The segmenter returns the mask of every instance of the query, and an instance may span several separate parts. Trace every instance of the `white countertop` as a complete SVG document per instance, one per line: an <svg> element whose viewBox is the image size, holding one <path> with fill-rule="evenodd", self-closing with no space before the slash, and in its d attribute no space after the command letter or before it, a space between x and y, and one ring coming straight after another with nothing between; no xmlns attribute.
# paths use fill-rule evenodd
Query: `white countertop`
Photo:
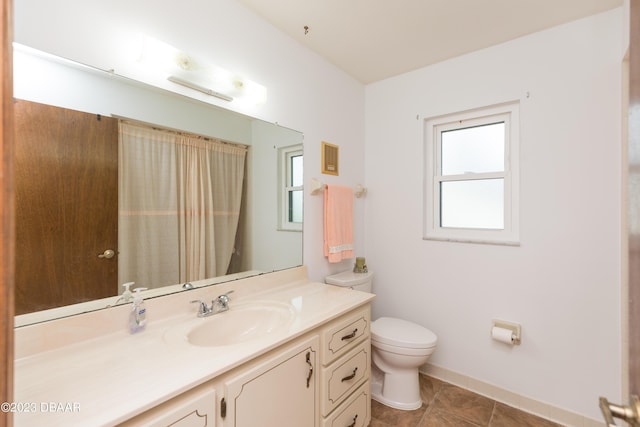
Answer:
<svg viewBox="0 0 640 427"><path fill-rule="evenodd" d="M120 423L192 388L218 376L373 299L374 295L309 281L289 272L283 275L284 283L277 283L277 276L268 279L249 278L211 289L187 292L147 301L148 325L144 331L132 335L126 330L128 307L118 307L93 314L81 315L53 324L34 325L16 330L16 346L14 406L14 423L16 427L35 426L110 426ZM232 289L236 291L229 306L263 300L290 304L295 314L292 322L284 329L252 341L221 347L199 347L167 338L172 331L195 318L195 305L190 305L188 300L218 295Z"/></svg>

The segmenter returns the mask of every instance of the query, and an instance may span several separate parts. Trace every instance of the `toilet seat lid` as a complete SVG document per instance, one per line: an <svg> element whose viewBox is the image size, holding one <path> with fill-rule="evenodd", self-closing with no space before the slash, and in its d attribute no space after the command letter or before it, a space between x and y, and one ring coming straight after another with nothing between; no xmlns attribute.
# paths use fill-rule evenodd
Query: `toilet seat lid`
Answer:
<svg viewBox="0 0 640 427"><path fill-rule="evenodd" d="M386 317L382 317L371 323L371 329L372 341L403 348L430 348L435 346L437 342L437 336L431 331L417 324L401 319Z"/></svg>

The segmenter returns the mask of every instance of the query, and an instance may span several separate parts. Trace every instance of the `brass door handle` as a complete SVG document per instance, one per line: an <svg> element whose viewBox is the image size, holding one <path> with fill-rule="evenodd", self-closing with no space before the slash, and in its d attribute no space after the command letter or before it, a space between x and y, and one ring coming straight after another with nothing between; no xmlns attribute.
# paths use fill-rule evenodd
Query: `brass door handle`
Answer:
<svg viewBox="0 0 640 427"><path fill-rule="evenodd" d="M352 374L345 377L341 379L341 382L343 382L351 380L355 377L358 369L358 367L357 367L353 370Z"/></svg>
<svg viewBox="0 0 640 427"><path fill-rule="evenodd" d="M345 340L351 339L355 337L358 330L357 328L355 329L354 329L352 333L344 336L340 339L344 341Z"/></svg>
<svg viewBox="0 0 640 427"><path fill-rule="evenodd" d="M99 258L108 259L110 259L114 257L115 255L115 251L110 249L108 249L103 252L103 253L98 255Z"/></svg>
<svg viewBox="0 0 640 427"><path fill-rule="evenodd" d="M307 352L306 355L306 362L308 365L309 370L308 371L308 375L306 379L306 387L309 388L313 372L313 365L310 359L310 352Z"/></svg>
<svg viewBox="0 0 640 427"><path fill-rule="evenodd" d="M610 403L606 398L600 396L599 405L608 427L615 427L617 426L613 418L618 418L624 420L631 426L640 426L640 400L638 396L632 395L631 398L631 403L628 405L618 405Z"/></svg>

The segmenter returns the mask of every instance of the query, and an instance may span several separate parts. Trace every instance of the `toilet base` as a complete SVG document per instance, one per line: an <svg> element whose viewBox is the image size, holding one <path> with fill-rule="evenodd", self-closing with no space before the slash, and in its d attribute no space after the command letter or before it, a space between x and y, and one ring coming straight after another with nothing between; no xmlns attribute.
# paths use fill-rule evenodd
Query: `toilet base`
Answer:
<svg viewBox="0 0 640 427"><path fill-rule="evenodd" d="M408 396L406 385L403 392L400 393L402 398L410 398L405 401L399 401L391 396L393 393L386 393L389 395L385 397L383 393L384 379L384 374L375 365L372 366L371 379L371 398L376 401L390 407L402 410L414 410L420 408L423 403L419 394L419 385L417 379L417 371L416 374L416 381L409 380L409 391ZM405 376L404 381L408 380ZM394 388L392 384L390 388Z"/></svg>
<svg viewBox="0 0 640 427"><path fill-rule="evenodd" d="M422 401L415 402L414 404L410 404L395 402L384 398L381 393L376 393L372 391L371 398L376 401L384 405L395 409L406 410L412 410L419 409L422 405Z"/></svg>

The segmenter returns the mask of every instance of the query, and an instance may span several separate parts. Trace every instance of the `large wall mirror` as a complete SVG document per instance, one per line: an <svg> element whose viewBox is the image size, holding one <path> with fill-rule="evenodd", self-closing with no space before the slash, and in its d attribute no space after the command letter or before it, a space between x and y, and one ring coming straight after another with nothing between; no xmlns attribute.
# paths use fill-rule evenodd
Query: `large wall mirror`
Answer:
<svg viewBox="0 0 640 427"><path fill-rule="evenodd" d="M118 302L124 281L136 281L135 287L149 287L148 296L184 291L184 282L202 286L302 265L301 208L286 204L301 199L302 190L291 183L301 176L302 136L300 132L262 121L139 82L16 45L14 55L14 88L17 127L16 198L18 217L16 279L16 326L23 325L110 306ZM236 228L226 238L231 254L216 274L209 271L184 279L165 272L130 279L120 265L131 264L134 254L139 264L161 251L166 258L148 262L148 267L157 273L162 264L177 263L168 243L151 242L146 249L124 250L124 241L138 229L151 227L151 222L137 217L124 234L123 216L144 210L151 221L171 209L137 207L124 209L121 192L123 183L123 123L172 136L186 136L246 151L239 189L241 202L234 210ZM146 175L138 178L136 201L158 184L160 178ZM93 224L77 234L59 230L65 222ZM91 181L89 177L104 165L116 175ZM80 184L93 199L75 198L80 190L63 183L63 179ZM116 240L100 237L103 230L116 227ZM108 140L112 148L95 153L100 138ZM114 180L118 191L110 196L103 183ZM288 213L295 226L288 226L283 218ZM105 286L106 291L93 291L92 286ZM90 156L102 164L91 167ZM175 170L167 168L164 175L173 175ZM233 209L213 207L208 210L220 211ZM78 240L87 240L80 250ZM99 218L103 214L113 226ZM147 160L156 154L142 154ZM219 178L214 181L226 182L228 178ZM67 216L62 221L55 213ZM221 228L228 231L231 226L226 224ZM215 256L207 251L205 258Z"/></svg>

